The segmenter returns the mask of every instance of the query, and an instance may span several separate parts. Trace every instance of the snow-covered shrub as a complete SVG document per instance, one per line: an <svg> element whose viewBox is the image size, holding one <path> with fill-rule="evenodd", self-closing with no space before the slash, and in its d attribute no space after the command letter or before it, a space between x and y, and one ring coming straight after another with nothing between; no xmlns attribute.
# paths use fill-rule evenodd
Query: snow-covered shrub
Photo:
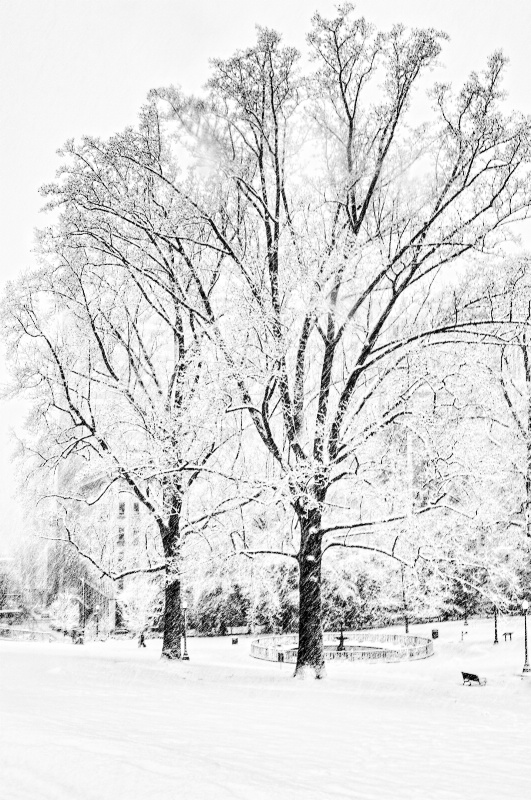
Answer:
<svg viewBox="0 0 531 800"><path fill-rule="evenodd" d="M65 630L69 630L75 627L79 624L80 612L79 604L72 594L65 593L60 593L47 609L51 618L56 621L61 628Z"/></svg>
<svg viewBox="0 0 531 800"><path fill-rule="evenodd" d="M161 593L161 586L152 579L143 575L129 578L125 587L117 596L117 601L124 623L129 630L138 633L149 627L157 615L157 610Z"/></svg>

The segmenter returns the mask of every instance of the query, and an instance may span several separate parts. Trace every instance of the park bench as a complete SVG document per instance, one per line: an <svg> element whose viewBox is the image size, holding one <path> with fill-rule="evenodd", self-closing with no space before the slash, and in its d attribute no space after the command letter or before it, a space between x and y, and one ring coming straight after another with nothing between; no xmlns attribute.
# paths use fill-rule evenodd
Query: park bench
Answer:
<svg viewBox="0 0 531 800"><path fill-rule="evenodd" d="M486 685L486 678L481 678L477 675L472 673L462 672L463 681L463 685L471 685L474 683L478 683L478 685L482 686Z"/></svg>
<svg viewBox="0 0 531 800"><path fill-rule="evenodd" d="M503 632L504 640L505 641L507 641L507 635L509 638L511 642L512 640L512 633L514 632Z"/></svg>

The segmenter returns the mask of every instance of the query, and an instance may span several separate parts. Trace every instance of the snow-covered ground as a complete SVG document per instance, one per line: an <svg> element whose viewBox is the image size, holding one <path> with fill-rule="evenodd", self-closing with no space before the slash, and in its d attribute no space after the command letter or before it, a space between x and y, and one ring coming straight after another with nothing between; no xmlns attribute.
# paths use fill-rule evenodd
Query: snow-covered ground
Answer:
<svg viewBox="0 0 531 800"><path fill-rule="evenodd" d="M190 663L166 663L159 660L160 642L149 641L147 649L139 650L133 640L80 645L0 641L0 800L292 800L327 800L331 798L403 800L528 800L531 796L531 678L521 679L524 656L522 619L501 620L500 631L513 630L513 640L494 645L492 620L439 624L434 658L402 664L337 663L328 665L328 680L303 682L292 680L293 666L258 661L249 657L249 639L240 637L237 647L230 639L189 639ZM488 679L486 687L464 687L461 682L461 671L477 672ZM430 635L431 626L413 626L410 632Z"/></svg>

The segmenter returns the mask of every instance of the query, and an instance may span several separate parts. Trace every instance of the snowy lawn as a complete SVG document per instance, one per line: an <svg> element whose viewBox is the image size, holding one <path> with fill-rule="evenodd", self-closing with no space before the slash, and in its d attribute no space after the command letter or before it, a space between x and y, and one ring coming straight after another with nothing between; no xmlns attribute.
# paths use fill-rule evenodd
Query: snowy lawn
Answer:
<svg viewBox="0 0 531 800"><path fill-rule="evenodd" d="M189 639L190 663L168 663L159 661L160 642L149 640L147 649L139 650L133 640L80 645L0 641L0 797L4 800L116 800L325 800L332 798L403 800L527 800L531 795L531 678L520 678L524 657L522 619L501 620L500 631L513 630L513 640L493 645L493 621L413 626L410 632L429 635L433 626L439 629L434 658L403 664L328 664L328 680L304 682L291 679L293 667L250 659L249 639L240 637L236 647L230 639ZM463 687L461 670L487 677L487 687Z"/></svg>

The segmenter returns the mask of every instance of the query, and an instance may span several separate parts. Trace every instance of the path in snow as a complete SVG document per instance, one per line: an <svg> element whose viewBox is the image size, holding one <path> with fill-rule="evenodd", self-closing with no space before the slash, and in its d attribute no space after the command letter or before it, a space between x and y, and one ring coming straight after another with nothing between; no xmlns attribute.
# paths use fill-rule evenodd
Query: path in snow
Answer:
<svg viewBox="0 0 531 800"><path fill-rule="evenodd" d="M512 618L507 629L515 631L512 641L492 646L492 621L471 621L467 629L459 623L440 623L434 658L402 664L329 663L327 681L292 681L293 667L250 659L248 639L240 637L238 646L231 645L231 638L189 640L190 663L167 663L159 661L160 643L152 640L143 651L132 641L93 643L80 647L66 644L0 642L0 800L215 800L326 800L334 798L400 800L527 800L531 795L531 761L528 742L531 731L531 678L522 679L523 651L522 620ZM461 670L486 675L486 688L461 686ZM411 632L429 636L432 626L412 626Z"/></svg>

